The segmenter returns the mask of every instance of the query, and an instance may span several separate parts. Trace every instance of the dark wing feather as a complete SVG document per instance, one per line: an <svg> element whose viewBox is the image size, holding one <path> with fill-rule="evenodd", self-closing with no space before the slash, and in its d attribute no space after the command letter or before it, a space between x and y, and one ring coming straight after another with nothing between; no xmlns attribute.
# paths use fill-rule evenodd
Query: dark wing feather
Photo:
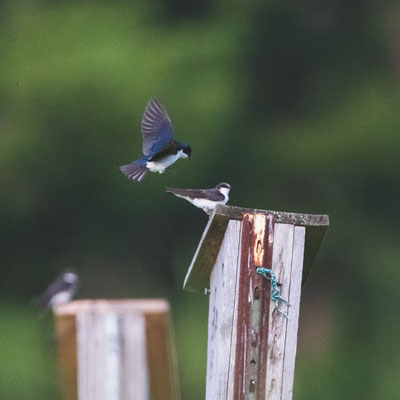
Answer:
<svg viewBox="0 0 400 400"><path fill-rule="evenodd" d="M145 109L142 120L143 151L143 155L148 155L153 145L160 141L164 142L173 140L173 131L172 124L167 112L157 98L153 97L148 103Z"/></svg>
<svg viewBox="0 0 400 400"><path fill-rule="evenodd" d="M159 149L157 148L153 149L155 154L150 158L149 157L149 161L157 161L169 155L176 154L181 147L178 142L174 141L168 141L168 142L161 144Z"/></svg>
<svg viewBox="0 0 400 400"><path fill-rule="evenodd" d="M166 188L166 192L176 195L193 199L195 198L212 200L213 201L221 201L225 199L224 195L220 193L217 189L182 189Z"/></svg>

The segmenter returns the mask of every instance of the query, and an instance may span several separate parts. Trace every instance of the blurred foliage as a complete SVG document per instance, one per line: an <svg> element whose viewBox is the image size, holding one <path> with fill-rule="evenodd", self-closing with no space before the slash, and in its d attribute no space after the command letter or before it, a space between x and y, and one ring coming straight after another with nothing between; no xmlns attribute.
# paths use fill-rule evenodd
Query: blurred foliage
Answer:
<svg viewBox="0 0 400 400"><path fill-rule="evenodd" d="M0 1L0 232L2 277L0 286L0 399L50 399L58 395L58 382L54 372L55 358L51 322L38 318L28 304L65 266L78 268L83 282L79 297L168 297L173 307L183 399L204 399L207 316L207 298L181 291L183 278L207 220L200 210L163 193L163 187L211 187L224 179L232 185L230 204L259 208L330 214L331 227L303 295L295 385L295 399L394 399L398 390L400 320L398 316L400 283L397 209L400 192L399 80L400 76L400 9L394 2L329 0L288 2L151 0L146 2L110 1ZM172 118L177 138L191 143L194 160L178 162L171 174L151 175L140 185L128 181L117 168L141 156L140 122L146 101L153 95L161 97Z"/></svg>

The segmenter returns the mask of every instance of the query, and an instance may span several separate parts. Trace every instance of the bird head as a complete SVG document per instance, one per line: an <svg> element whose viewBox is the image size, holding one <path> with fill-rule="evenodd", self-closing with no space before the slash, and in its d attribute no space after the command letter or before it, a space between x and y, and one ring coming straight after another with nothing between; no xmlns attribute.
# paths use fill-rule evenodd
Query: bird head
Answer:
<svg viewBox="0 0 400 400"><path fill-rule="evenodd" d="M224 182L220 183L216 186L216 189L222 193L222 194L227 195L228 195L231 188L231 187L228 183Z"/></svg>
<svg viewBox="0 0 400 400"><path fill-rule="evenodd" d="M190 146L187 143L181 142L182 151L186 154L189 159L191 159L191 154L192 150Z"/></svg>
<svg viewBox="0 0 400 400"><path fill-rule="evenodd" d="M64 281L71 284L74 284L79 282L79 277L76 271L72 268L67 268L62 271L61 276Z"/></svg>

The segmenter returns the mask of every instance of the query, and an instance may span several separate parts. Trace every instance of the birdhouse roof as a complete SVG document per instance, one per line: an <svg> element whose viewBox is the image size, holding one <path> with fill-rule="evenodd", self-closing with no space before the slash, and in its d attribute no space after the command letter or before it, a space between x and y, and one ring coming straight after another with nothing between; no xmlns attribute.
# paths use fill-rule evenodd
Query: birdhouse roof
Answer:
<svg viewBox="0 0 400 400"><path fill-rule="evenodd" d="M204 291L205 288L209 288L209 282L211 273L219 252L225 233L228 224L230 220L242 220L244 213L257 214L273 214L275 223L291 224L298 226L304 226L306 229L306 242L305 246L302 285L304 285L316 255L321 245L329 225L329 215L322 215L306 214L265 210L253 209L230 206L218 205L210 218L202 236L184 281L184 289L191 291Z"/></svg>

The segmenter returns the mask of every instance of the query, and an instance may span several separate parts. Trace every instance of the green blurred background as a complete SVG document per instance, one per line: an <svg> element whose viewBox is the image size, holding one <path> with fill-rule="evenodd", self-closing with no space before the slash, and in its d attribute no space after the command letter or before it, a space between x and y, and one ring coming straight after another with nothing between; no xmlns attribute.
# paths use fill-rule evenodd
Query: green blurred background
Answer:
<svg viewBox="0 0 400 400"><path fill-rule="evenodd" d="M65 267L77 267L83 282L78 298L165 297L172 302L183 400L204 399L206 358L207 297L182 291L182 281L207 221L206 215L186 202L164 194L163 187L212 187L222 180L232 184L230 204L255 208L329 214L332 224L303 293L294 399L397 399L400 373L399 261L400 121L400 8L395 1L328 0L280 1L219 1L149 0L145 2L113 1L0 1L0 329L0 399L59 399L52 319L40 318L29 302ZM149 176L141 185L127 180L117 168L141 156L140 122L145 105L152 94L160 97L171 115L177 138L191 143L193 161L179 161L171 174Z"/></svg>

